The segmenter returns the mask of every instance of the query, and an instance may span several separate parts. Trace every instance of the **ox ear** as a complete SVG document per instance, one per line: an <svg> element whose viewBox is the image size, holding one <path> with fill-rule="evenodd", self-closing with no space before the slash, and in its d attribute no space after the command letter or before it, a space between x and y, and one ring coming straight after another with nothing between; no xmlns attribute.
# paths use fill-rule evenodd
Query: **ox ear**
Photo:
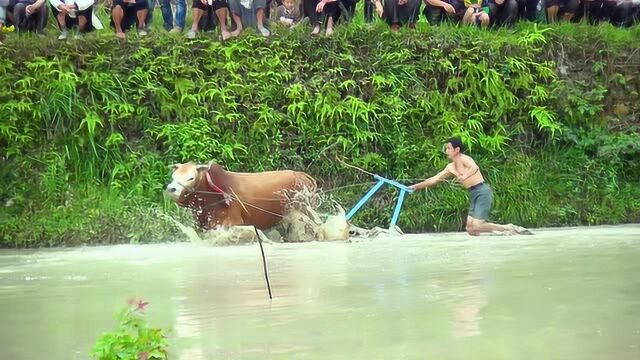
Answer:
<svg viewBox="0 0 640 360"><path fill-rule="evenodd" d="M182 165L183 164L172 164L167 167L172 170L176 170L178 167Z"/></svg>

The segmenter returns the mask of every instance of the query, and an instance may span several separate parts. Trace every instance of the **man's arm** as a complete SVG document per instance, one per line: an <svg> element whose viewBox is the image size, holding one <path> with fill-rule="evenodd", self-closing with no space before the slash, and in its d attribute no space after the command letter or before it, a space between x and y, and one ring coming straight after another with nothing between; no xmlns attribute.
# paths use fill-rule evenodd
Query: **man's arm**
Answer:
<svg viewBox="0 0 640 360"><path fill-rule="evenodd" d="M34 6L34 10L36 10L42 7L46 2L46 0L38 0L32 5Z"/></svg>
<svg viewBox="0 0 640 360"><path fill-rule="evenodd" d="M479 171L479 167L471 157L465 156L462 161L463 165L468 169L463 173L458 176L458 180L460 181L464 181Z"/></svg>
<svg viewBox="0 0 640 360"><path fill-rule="evenodd" d="M428 4L437 7L443 8L446 12L451 13L455 13L455 8L451 5L441 0L424 0L426 6L426 4Z"/></svg>
<svg viewBox="0 0 640 360"><path fill-rule="evenodd" d="M442 181L447 177L453 174L449 171L449 164L446 168L434 176L431 177L423 181L410 186L409 187L414 190L418 190L429 187L433 186Z"/></svg>

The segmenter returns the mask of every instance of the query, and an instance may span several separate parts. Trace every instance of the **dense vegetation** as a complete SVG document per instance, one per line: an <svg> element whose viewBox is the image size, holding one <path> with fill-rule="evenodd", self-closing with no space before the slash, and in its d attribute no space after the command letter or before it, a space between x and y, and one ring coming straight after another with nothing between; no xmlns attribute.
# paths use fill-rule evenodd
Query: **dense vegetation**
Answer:
<svg viewBox="0 0 640 360"><path fill-rule="evenodd" d="M184 222L190 219L162 196L170 174L167 164L189 161L222 163L231 170L252 171L287 168L308 171L348 210L372 183L371 177L343 165L339 160L408 184L433 174L445 165L442 142L451 135L463 136L496 194L494 220L532 226L618 223L640 221L640 138L638 130L640 53L640 30L570 24L549 27L522 23L514 29L483 31L469 27L420 25L415 32L389 33L383 24L371 27L358 24L342 27L331 38L307 36L307 29L291 32L280 30L268 40L251 34L223 43L207 38L190 42L162 34L120 43L110 33L92 34L79 41L59 42L51 38L11 37L0 51L0 178L0 247L23 247L176 240L183 238L167 215ZM468 194L454 183L408 196L398 224L407 232L463 230ZM353 221L360 226L387 226L395 203L396 192L388 188L369 202Z"/></svg>

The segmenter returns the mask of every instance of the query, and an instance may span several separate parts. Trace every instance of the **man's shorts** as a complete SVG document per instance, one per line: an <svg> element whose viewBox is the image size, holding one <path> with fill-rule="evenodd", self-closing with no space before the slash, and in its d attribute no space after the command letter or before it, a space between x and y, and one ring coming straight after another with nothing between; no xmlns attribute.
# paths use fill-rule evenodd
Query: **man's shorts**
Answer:
<svg viewBox="0 0 640 360"><path fill-rule="evenodd" d="M136 0L134 4L126 3L122 0L113 0L112 6L111 10L117 6L122 7L124 13L124 17L121 24L123 31L125 31L132 27L137 27L137 12L148 8L148 4L147 0ZM113 16L111 16L111 26L115 28L115 25L113 20Z"/></svg>
<svg viewBox="0 0 640 360"><path fill-rule="evenodd" d="M469 188L470 194L470 205L469 212L468 216L472 217L472 218L485 221L489 219L489 217L491 210L493 198L493 194L491 188L486 183L482 182Z"/></svg>
<svg viewBox="0 0 640 360"><path fill-rule="evenodd" d="M214 12L220 9L229 7L226 0L215 0L211 2L211 5L206 4L206 5L200 0L194 0L192 5L192 9L199 9L205 11L206 11L208 7L212 8Z"/></svg>

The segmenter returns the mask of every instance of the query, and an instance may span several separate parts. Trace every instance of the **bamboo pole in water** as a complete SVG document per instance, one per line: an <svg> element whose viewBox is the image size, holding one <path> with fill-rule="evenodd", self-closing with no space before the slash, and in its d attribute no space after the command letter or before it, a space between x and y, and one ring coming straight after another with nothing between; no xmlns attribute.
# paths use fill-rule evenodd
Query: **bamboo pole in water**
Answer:
<svg viewBox="0 0 640 360"><path fill-rule="evenodd" d="M256 227L254 226L253 226L257 237L261 252L262 255L263 265L264 272L267 286L270 300L272 299L272 294L268 275L266 263L266 260L264 252L261 238Z"/></svg>

